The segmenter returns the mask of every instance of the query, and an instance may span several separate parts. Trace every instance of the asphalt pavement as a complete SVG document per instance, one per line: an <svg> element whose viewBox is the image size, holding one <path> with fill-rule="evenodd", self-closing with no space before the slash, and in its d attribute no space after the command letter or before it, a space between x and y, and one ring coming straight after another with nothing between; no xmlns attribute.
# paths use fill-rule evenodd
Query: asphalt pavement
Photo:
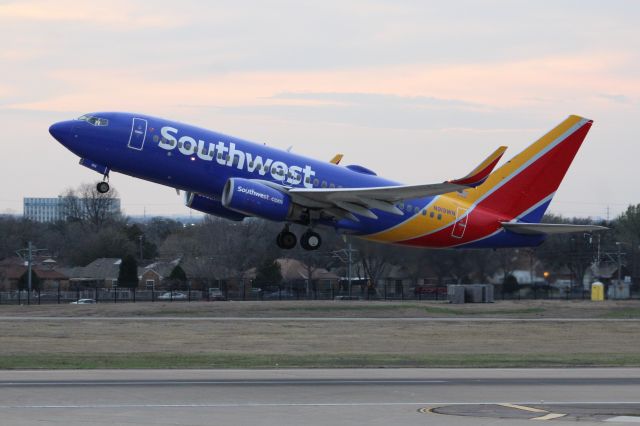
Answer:
<svg viewBox="0 0 640 426"><path fill-rule="evenodd" d="M629 424L640 420L640 369L387 369L303 370L100 370L0 371L0 418L3 425L117 425L122 424L151 425L325 425L329 424L360 425L425 425L531 424L531 420L577 422L584 424Z"/></svg>

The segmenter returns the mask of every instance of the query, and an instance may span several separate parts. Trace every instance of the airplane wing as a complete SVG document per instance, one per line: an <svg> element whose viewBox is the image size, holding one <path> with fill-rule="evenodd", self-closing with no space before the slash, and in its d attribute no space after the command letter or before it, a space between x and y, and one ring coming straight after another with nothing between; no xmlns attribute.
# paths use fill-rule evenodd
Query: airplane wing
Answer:
<svg viewBox="0 0 640 426"><path fill-rule="evenodd" d="M558 234L588 232L607 230L608 228L603 226L593 225L556 224L544 223L524 223L502 222L501 225L506 229L515 233L529 235L552 234Z"/></svg>
<svg viewBox="0 0 640 426"><path fill-rule="evenodd" d="M378 187L350 188L292 188L287 191L295 203L311 208L320 209L333 216L358 221L354 214L374 219L378 218L370 209L374 209L398 215L404 214L394 203L407 199L438 195L462 190L478 186L484 182L492 171L507 148L501 146L466 176L462 178L435 184L401 185Z"/></svg>

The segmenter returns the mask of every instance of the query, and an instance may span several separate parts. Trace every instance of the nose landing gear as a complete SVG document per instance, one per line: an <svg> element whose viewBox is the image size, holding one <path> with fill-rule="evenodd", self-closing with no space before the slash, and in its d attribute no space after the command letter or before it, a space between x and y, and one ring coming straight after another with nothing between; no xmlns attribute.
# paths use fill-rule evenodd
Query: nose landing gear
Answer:
<svg viewBox="0 0 640 426"><path fill-rule="evenodd" d="M108 182L109 178L108 169L106 169L106 171L103 177L103 181L98 183L96 186L97 191L102 194L106 193L110 190L110 186Z"/></svg>
<svg viewBox="0 0 640 426"><path fill-rule="evenodd" d="M108 192L110 188L109 183L105 181L102 181L97 184L96 188L99 193L103 194Z"/></svg>

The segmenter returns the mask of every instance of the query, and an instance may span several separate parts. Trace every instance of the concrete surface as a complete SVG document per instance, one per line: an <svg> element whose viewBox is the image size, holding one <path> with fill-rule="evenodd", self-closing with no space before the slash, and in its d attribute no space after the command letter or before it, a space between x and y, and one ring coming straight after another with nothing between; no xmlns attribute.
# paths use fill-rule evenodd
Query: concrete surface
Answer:
<svg viewBox="0 0 640 426"><path fill-rule="evenodd" d="M487 424L510 425L531 424L531 418L545 418L549 421L570 421L579 419L581 424L630 424L640 412L640 369L370 369L348 370L164 370L0 371L0 422L9 425L118 425L122 424L153 425L325 425L329 424L366 425L478 425ZM565 414L562 418L554 418L549 414Z"/></svg>

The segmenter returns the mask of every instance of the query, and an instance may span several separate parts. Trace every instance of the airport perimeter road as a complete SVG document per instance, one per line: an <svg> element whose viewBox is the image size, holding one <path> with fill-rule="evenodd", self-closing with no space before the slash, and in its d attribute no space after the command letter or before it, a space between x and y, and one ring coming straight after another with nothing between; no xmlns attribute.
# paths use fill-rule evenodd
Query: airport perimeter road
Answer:
<svg viewBox="0 0 640 426"><path fill-rule="evenodd" d="M99 370L77 371L0 371L0 417L2 424L13 425L116 425L120 424L187 425L324 425L331 424L354 425L424 425L533 424L530 419L577 421L583 424L625 424L640 419L640 369L363 369L359 370Z"/></svg>

